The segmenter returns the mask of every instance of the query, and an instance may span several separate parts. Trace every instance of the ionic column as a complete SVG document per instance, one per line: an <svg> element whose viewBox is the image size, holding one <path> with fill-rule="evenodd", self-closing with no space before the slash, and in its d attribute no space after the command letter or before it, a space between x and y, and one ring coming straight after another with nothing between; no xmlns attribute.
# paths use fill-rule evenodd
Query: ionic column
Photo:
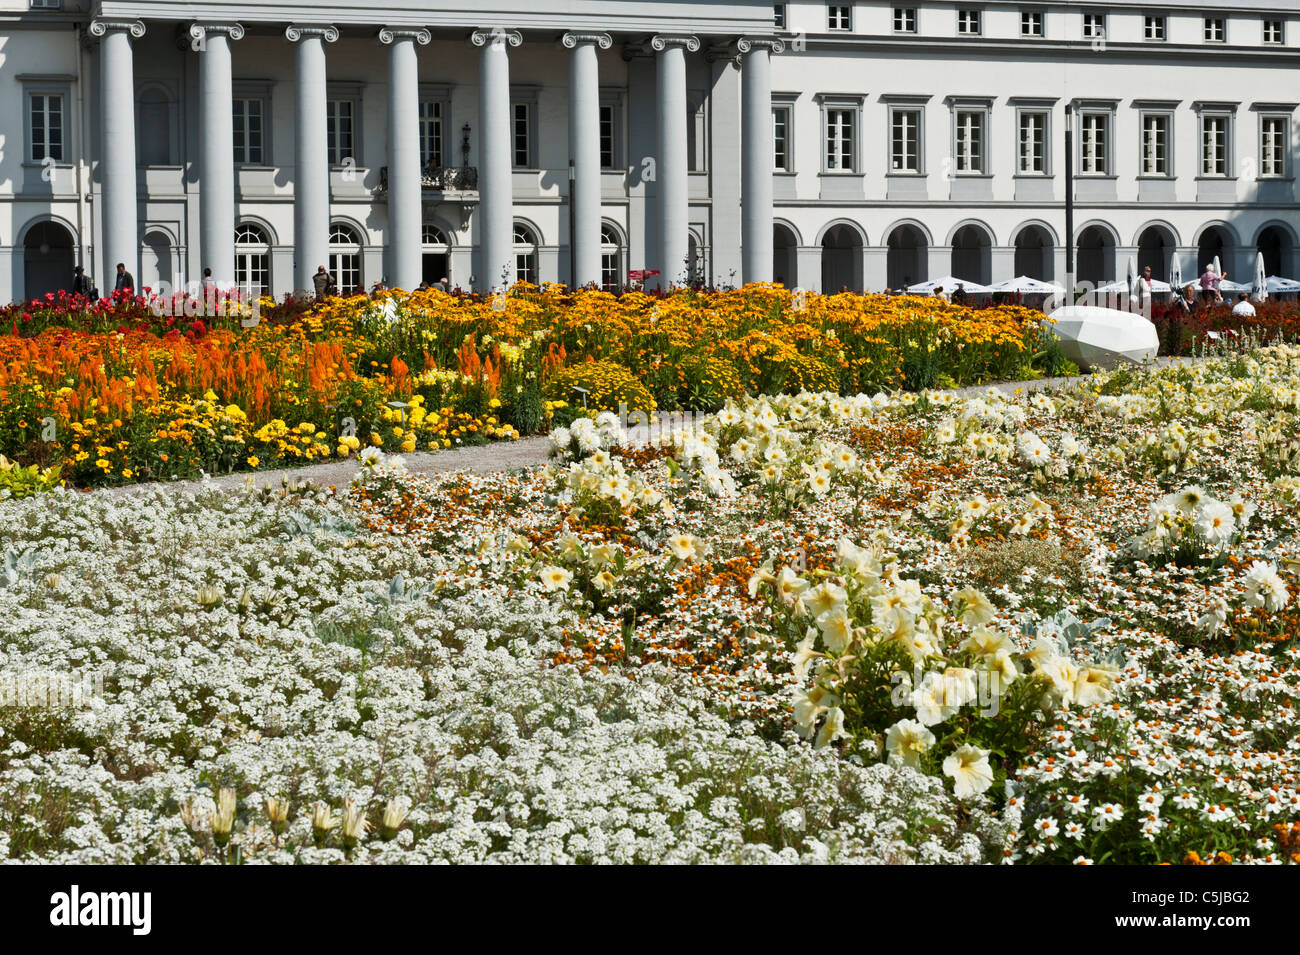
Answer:
<svg viewBox="0 0 1300 955"><path fill-rule="evenodd" d="M200 218L200 276L203 268L211 268L213 280L223 288L234 282L235 189L233 143L232 74L229 40L240 40L245 30L239 23L194 23L189 30L192 48L200 53L200 183L199 196Z"/></svg>
<svg viewBox="0 0 1300 955"><path fill-rule="evenodd" d="M313 276L318 266L328 264L328 245L330 210L330 197L327 131L327 72L324 43L337 41L339 34L336 27L293 24L285 29L285 38L297 45L295 56L295 148L294 199L295 294L302 295L314 292Z"/></svg>
<svg viewBox="0 0 1300 955"><path fill-rule="evenodd" d="M469 41L479 48L479 76L480 80L478 174L479 200L479 263L476 284L479 290L512 285L516 278L513 250L513 205L510 97L508 47L520 46L523 37L518 32L496 28L488 30L475 30Z"/></svg>
<svg viewBox="0 0 1300 955"><path fill-rule="evenodd" d="M612 37L605 33L565 33L560 42L571 51L569 67L569 142L574 171L569 200L573 207L573 233L570 239L570 252L574 262L574 280L578 286L601 282L601 177L600 158L598 49L607 51L612 45Z"/></svg>
<svg viewBox="0 0 1300 955"><path fill-rule="evenodd" d="M422 190L419 145L418 67L416 46L430 43L431 35L428 30L383 28L379 33L380 42L389 46L388 81L388 250L389 268L388 285L410 291L422 282Z"/></svg>
<svg viewBox="0 0 1300 955"><path fill-rule="evenodd" d="M657 53L657 127L659 152L656 164L659 224L661 287L679 284L685 277L689 252L689 177L685 51L698 52L700 41L695 36L657 35L651 39L651 48Z"/></svg>
<svg viewBox="0 0 1300 955"><path fill-rule="evenodd" d="M141 21L93 20L89 27L90 34L101 39L100 68L101 120L102 124L101 175L103 201L100 215L104 247L105 276L101 280L103 293L112 292L116 263L123 263L139 284L139 244L135 112L135 96L131 39L143 37L146 28Z"/></svg>
<svg viewBox="0 0 1300 955"><path fill-rule="evenodd" d="M772 281L773 257L773 181L774 149L771 107L771 76L770 53L784 50L784 42L775 38L741 38L736 45L742 56L742 278L745 283Z"/></svg>

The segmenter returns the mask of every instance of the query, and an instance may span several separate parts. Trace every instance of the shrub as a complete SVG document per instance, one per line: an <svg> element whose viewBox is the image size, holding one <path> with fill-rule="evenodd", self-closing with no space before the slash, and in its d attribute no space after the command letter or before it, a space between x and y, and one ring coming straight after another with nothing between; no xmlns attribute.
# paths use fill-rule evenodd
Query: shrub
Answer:
<svg viewBox="0 0 1300 955"><path fill-rule="evenodd" d="M629 411L652 411L657 409L657 403L645 386L625 367L612 361L600 360L573 366L560 371L546 383L546 397L553 399L567 400L571 405L582 405L582 396L575 388L586 389L586 409L597 411L619 411L621 403Z"/></svg>

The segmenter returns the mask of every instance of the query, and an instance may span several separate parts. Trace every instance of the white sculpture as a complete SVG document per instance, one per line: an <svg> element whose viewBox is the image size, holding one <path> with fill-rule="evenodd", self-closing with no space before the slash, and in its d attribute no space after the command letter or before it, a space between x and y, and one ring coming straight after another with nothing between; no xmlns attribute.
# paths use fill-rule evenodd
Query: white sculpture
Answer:
<svg viewBox="0 0 1300 955"><path fill-rule="evenodd" d="M1153 323L1138 313L1093 306L1065 306L1051 313L1050 318L1056 323L1050 326L1060 341L1062 352L1085 372L1094 368L1108 369L1126 361L1137 363L1155 359L1159 344L1156 329Z"/></svg>

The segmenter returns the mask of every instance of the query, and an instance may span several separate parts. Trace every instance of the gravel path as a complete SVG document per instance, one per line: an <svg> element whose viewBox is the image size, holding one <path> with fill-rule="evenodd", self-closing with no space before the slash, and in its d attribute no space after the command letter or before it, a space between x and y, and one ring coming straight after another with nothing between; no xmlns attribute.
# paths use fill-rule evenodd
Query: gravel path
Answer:
<svg viewBox="0 0 1300 955"><path fill-rule="evenodd" d="M402 455L410 472L438 473L462 470L473 473L485 473L544 466L548 460L549 440L545 437L531 437L512 442L494 442L487 445L449 449L433 453L418 452ZM197 492L206 485L235 490L245 488L250 481L258 488L279 488L285 480L308 480L320 486L345 487L359 472L355 458L294 468L224 475L209 478L207 482L200 480L173 481L161 485L155 482L103 489L108 493L124 496L151 492L160 485L179 492ZM1010 395L1018 390L1037 391L1067 387L1083 380L1086 376L1038 379L1033 381L996 383L991 386ZM990 384L956 389L955 393L968 396L986 391ZM631 440L644 440L647 435L644 427L632 427L627 433ZM1157 365L1177 364L1185 360L1177 358L1159 358Z"/></svg>

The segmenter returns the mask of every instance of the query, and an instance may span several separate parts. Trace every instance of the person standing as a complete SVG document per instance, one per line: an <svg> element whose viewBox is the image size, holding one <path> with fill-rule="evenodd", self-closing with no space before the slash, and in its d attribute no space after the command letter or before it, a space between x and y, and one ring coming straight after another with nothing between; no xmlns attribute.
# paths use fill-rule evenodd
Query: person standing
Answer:
<svg viewBox="0 0 1300 955"><path fill-rule="evenodd" d="M83 267L78 265L74 269L74 278L71 291L75 295L82 295L88 297L92 296L92 285L89 277L85 275Z"/></svg>
<svg viewBox="0 0 1300 955"><path fill-rule="evenodd" d="M317 301L323 300L326 296L330 294L330 288L332 284L332 278L326 270L324 265L319 265L317 270L313 276L313 284Z"/></svg>
<svg viewBox="0 0 1300 955"><path fill-rule="evenodd" d="M115 292L125 291L133 294L135 286L134 278L126 269L124 263L119 262L116 266L116 279L114 289Z"/></svg>

